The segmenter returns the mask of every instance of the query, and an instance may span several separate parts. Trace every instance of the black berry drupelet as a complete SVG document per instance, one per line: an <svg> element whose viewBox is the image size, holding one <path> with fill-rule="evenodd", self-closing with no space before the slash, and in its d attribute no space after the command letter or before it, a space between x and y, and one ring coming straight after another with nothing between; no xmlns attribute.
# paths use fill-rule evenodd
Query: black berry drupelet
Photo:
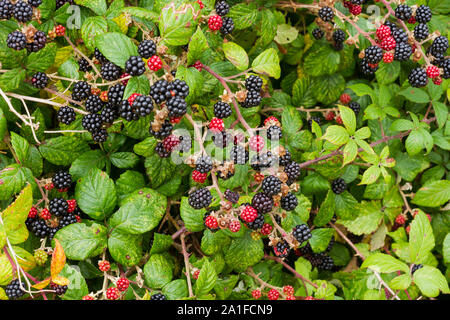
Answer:
<svg viewBox="0 0 450 320"><path fill-rule="evenodd" d="M374 68L369 65L369 63L366 58L363 58L361 61L361 70L364 76L370 76L374 74L378 69L378 65L377 64Z"/></svg>
<svg viewBox="0 0 450 320"><path fill-rule="evenodd" d="M144 40L142 41L141 41L138 47L138 52L140 56L146 59L148 59L154 55L156 54L156 45L153 40Z"/></svg>
<svg viewBox="0 0 450 320"><path fill-rule="evenodd" d="M92 66L89 63L85 58L80 58L78 61L79 69L80 71L85 72L90 71L92 70Z"/></svg>
<svg viewBox="0 0 450 320"><path fill-rule="evenodd" d="M208 207L211 204L212 200L212 195L210 191L206 188L202 188L197 190L190 193L188 199L188 201L189 205L195 209L200 209Z"/></svg>
<svg viewBox="0 0 450 320"><path fill-rule="evenodd" d="M37 31L35 34L32 42L26 44L26 48L28 52L36 52L44 48L47 41L47 38L44 32L42 31Z"/></svg>
<svg viewBox="0 0 450 320"><path fill-rule="evenodd" d="M218 1L215 6L216 13L220 16L224 16L229 13L230 9L230 8L229 4L225 1Z"/></svg>
<svg viewBox="0 0 450 320"><path fill-rule="evenodd" d="M88 112L92 113L96 113L103 109L104 103L100 98L99 96L91 94L87 99L85 103L85 107Z"/></svg>
<svg viewBox="0 0 450 320"><path fill-rule="evenodd" d="M61 218L59 222L59 228L63 228L71 224L77 223L78 222L76 217L74 214L70 213Z"/></svg>
<svg viewBox="0 0 450 320"><path fill-rule="evenodd" d="M224 192L224 196L225 198L226 199L232 203L236 204L237 203L238 203L240 196L238 192L234 192L228 189Z"/></svg>
<svg viewBox="0 0 450 320"><path fill-rule="evenodd" d="M166 150L164 147L164 144L162 142L158 142L156 146L155 147L155 151L161 159L162 158L166 158L170 156L171 152Z"/></svg>
<svg viewBox="0 0 450 320"><path fill-rule="evenodd" d="M74 121L76 117L76 114L72 107L64 106L59 109L57 113L57 117L58 121L68 125Z"/></svg>
<svg viewBox="0 0 450 320"><path fill-rule="evenodd" d="M18 51L24 49L26 46L27 42L25 34L21 32L16 30L8 34L7 39L7 45L8 47Z"/></svg>
<svg viewBox="0 0 450 320"><path fill-rule="evenodd" d="M405 61L409 59L412 53L412 47L407 43L397 43L395 48L394 55L394 59L400 61Z"/></svg>
<svg viewBox="0 0 450 320"><path fill-rule="evenodd" d="M29 230L36 236L40 238L44 238L49 235L50 231L50 228L48 227L43 219L34 219L30 224Z"/></svg>
<svg viewBox="0 0 450 320"><path fill-rule="evenodd" d="M12 16L13 6L10 0L3 0L1 1L0 2L0 19L10 19Z"/></svg>
<svg viewBox="0 0 450 320"><path fill-rule="evenodd" d="M180 117L187 113L187 105L186 100L180 97L176 96L167 100L166 105L169 112L169 117Z"/></svg>
<svg viewBox="0 0 450 320"><path fill-rule="evenodd" d="M228 146L233 140L231 133L226 130L222 131L213 133L212 139L214 143L217 147L224 148Z"/></svg>
<svg viewBox="0 0 450 320"><path fill-rule="evenodd" d="M182 98L186 98L189 94L189 87L185 81L179 79L175 79L171 84L171 95Z"/></svg>
<svg viewBox="0 0 450 320"><path fill-rule="evenodd" d="M132 76L138 76L144 73L145 71L145 63L140 56L132 56L126 61L125 68L125 72L131 75Z"/></svg>
<svg viewBox="0 0 450 320"><path fill-rule="evenodd" d="M72 177L70 173L66 171L60 170L62 171L59 171L53 176L52 181L53 184L56 189L66 189L71 187L72 183Z"/></svg>
<svg viewBox="0 0 450 320"><path fill-rule="evenodd" d="M42 0L28 0L28 4L29 4L33 7L37 8L38 7L42 4Z"/></svg>
<svg viewBox="0 0 450 320"><path fill-rule="evenodd" d="M346 182L342 178L338 178L334 180L333 180L331 185L332 191L336 194L340 194L346 190L347 186Z"/></svg>
<svg viewBox="0 0 450 320"><path fill-rule="evenodd" d="M284 171L288 177L288 181L292 181L291 183L297 179L300 174L300 165L297 163L293 161L291 161L291 162L284 166Z"/></svg>
<svg viewBox="0 0 450 320"><path fill-rule="evenodd" d="M121 72L120 67L111 62L106 62L102 64L100 72L102 78L109 81L113 81L119 79Z"/></svg>
<svg viewBox="0 0 450 320"><path fill-rule="evenodd" d="M108 93L108 102L112 104L114 106L118 106L121 104L123 97L125 89L125 88L126 87L121 84L116 84L109 88Z"/></svg>
<svg viewBox="0 0 450 320"><path fill-rule="evenodd" d="M247 90L252 91L259 91L262 89L263 81L259 76L254 75L250 75L245 81L245 86Z"/></svg>
<svg viewBox="0 0 450 320"><path fill-rule="evenodd" d="M22 290L20 286L20 283L18 279L13 279L5 288L5 292L8 298L12 300L17 299L21 297L25 294L25 291Z"/></svg>
<svg viewBox="0 0 450 320"><path fill-rule="evenodd" d="M85 81L79 81L74 84L74 86L72 92L72 99L76 101L81 101L87 99L91 94L91 86Z"/></svg>
<svg viewBox="0 0 450 320"><path fill-rule="evenodd" d="M427 75L425 70L420 67L416 67L418 68L413 69L409 75L408 78L409 82L412 87L423 87L427 85L428 81Z"/></svg>
<svg viewBox="0 0 450 320"><path fill-rule="evenodd" d="M258 106L261 102L261 95L259 91L254 91L250 90L252 91L247 91L247 95L245 101L240 105L245 108L249 108Z"/></svg>
<svg viewBox="0 0 450 320"><path fill-rule="evenodd" d="M56 0L56 9L60 8L61 7L65 4L68 3L72 5L74 4L74 0Z"/></svg>
<svg viewBox="0 0 450 320"><path fill-rule="evenodd" d="M257 171L261 171L262 169L271 167L276 164L277 158L269 151L265 153L256 154L251 158L250 163L251 166L253 170Z"/></svg>
<svg viewBox="0 0 450 320"><path fill-rule="evenodd" d="M241 165L246 164L249 158L249 154L248 151L243 147L238 145L232 147L230 153L230 157L232 161L236 164L239 164Z"/></svg>
<svg viewBox="0 0 450 320"><path fill-rule="evenodd" d="M373 45L365 49L364 54L365 52L365 57L369 63L375 64L381 61L383 57L383 51L380 47L376 46Z"/></svg>
<svg viewBox="0 0 450 320"><path fill-rule="evenodd" d="M232 33L235 27L233 19L230 17L223 17L223 23L221 28L220 29L220 33L224 35L226 35Z"/></svg>
<svg viewBox="0 0 450 320"><path fill-rule="evenodd" d="M406 21L412 16L412 8L405 4L400 4L395 10L395 14L396 18Z"/></svg>
<svg viewBox="0 0 450 320"><path fill-rule="evenodd" d="M315 39L318 40L322 38L323 38L324 34L324 32L319 28L315 28L314 30L313 28L312 34Z"/></svg>
<svg viewBox="0 0 450 320"><path fill-rule="evenodd" d="M166 296L161 293L155 293L157 294L153 294L150 299L151 300L166 300Z"/></svg>
<svg viewBox="0 0 450 320"><path fill-rule="evenodd" d="M449 42L446 36L437 36L439 37L435 38L431 46L430 50L432 54L439 53L445 53L449 47Z"/></svg>
<svg viewBox="0 0 450 320"><path fill-rule="evenodd" d="M46 87L49 81L49 79L47 75L45 73L41 72L38 72L34 74L31 80L32 85L37 88L40 89L42 89Z"/></svg>
<svg viewBox="0 0 450 320"><path fill-rule="evenodd" d="M302 224L295 227L294 226L292 233L295 239L301 244L306 241L310 239L312 236L310 228L306 224Z"/></svg>
<svg viewBox="0 0 450 320"><path fill-rule="evenodd" d="M150 135L154 136L157 139L163 139L167 137L171 134L173 129L173 125L167 120L165 120L162 126L159 131L154 131L151 126L149 129L149 131Z"/></svg>
<svg viewBox="0 0 450 320"><path fill-rule="evenodd" d="M272 197L267 195L264 193L258 193L253 196L251 205L260 213L264 214L269 212L272 210L274 203Z"/></svg>
<svg viewBox="0 0 450 320"><path fill-rule="evenodd" d="M338 28L332 33L332 37L335 42L340 43L344 42L346 38L346 36L345 32L341 29Z"/></svg>
<svg viewBox="0 0 450 320"><path fill-rule="evenodd" d="M99 114L88 114L83 116L82 121L82 125L84 129L91 133L93 133L97 131L101 128L102 124L101 117Z"/></svg>
<svg viewBox="0 0 450 320"><path fill-rule="evenodd" d="M32 6L25 2L21 0L14 4L13 12L14 18L19 22L25 23L31 20L33 15L33 10Z"/></svg>
<svg viewBox="0 0 450 320"><path fill-rule="evenodd" d="M399 28L395 28L391 33L395 40L397 44L400 43L407 43L408 39L408 35L407 34L403 29Z"/></svg>
<svg viewBox="0 0 450 320"><path fill-rule="evenodd" d="M414 38L419 41L423 40L427 38L429 34L429 30L428 26L424 23L419 23L414 29Z"/></svg>
<svg viewBox="0 0 450 320"><path fill-rule="evenodd" d="M112 124L118 117L119 116L117 110L111 103L107 102L101 112L100 115L102 123Z"/></svg>
<svg viewBox="0 0 450 320"><path fill-rule="evenodd" d="M282 166L286 166L290 163L292 162L292 156L290 152L286 149L284 154L280 157L279 158L279 165Z"/></svg>
<svg viewBox="0 0 450 320"><path fill-rule="evenodd" d="M94 57L102 64L108 61L106 57L102 54L98 48L95 48L94 51Z"/></svg>
<svg viewBox="0 0 450 320"><path fill-rule="evenodd" d="M172 96L170 91L173 89L173 85L167 81L165 80L157 80L150 88L150 94L155 101L155 102L159 104L166 100Z"/></svg>
<svg viewBox="0 0 450 320"><path fill-rule="evenodd" d="M50 286L50 288L54 290L56 295L60 295L58 296L65 294L66 290L67 292L68 286L66 285L62 286L54 283L51 283Z"/></svg>
<svg viewBox="0 0 450 320"><path fill-rule="evenodd" d="M195 162L195 170L201 173L207 173L212 170L213 166L213 162L211 158L212 157L206 156L201 156L203 157L199 157Z"/></svg>
<svg viewBox="0 0 450 320"><path fill-rule="evenodd" d="M271 125L267 130L267 138L270 140L278 140L282 138L282 131L280 127L275 125Z"/></svg>
<svg viewBox="0 0 450 320"><path fill-rule="evenodd" d="M317 253L319 254L314 254L313 257L315 263L312 262L314 261L311 261L314 267L315 266L321 270L332 270L334 266L334 261L331 257L326 255L323 253Z"/></svg>
<svg viewBox="0 0 450 320"><path fill-rule="evenodd" d="M446 79L450 78L450 59L444 59L439 65L442 69L443 67L443 73L442 77L445 79Z"/></svg>
<svg viewBox="0 0 450 320"><path fill-rule="evenodd" d="M351 101L349 104L349 108L355 113L356 116L360 111L361 107L359 103L355 101Z"/></svg>
<svg viewBox="0 0 450 320"><path fill-rule="evenodd" d="M326 22L330 21L332 20L334 16L334 13L331 7L326 6L319 9L318 14L321 19Z"/></svg>
<svg viewBox="0 0 450 320"><path fill-rule="evenodd" d="M426 23L430 21L432 17L432 13L430 8L429 7L424 5L420 5L416 10L415 14L415 18L417 22L422 23Z"/></svg>
<svg viewBox="0 0 450 320"><path fill-rule="evenodd" d="M151 97L145 95L141 95L137 97L136 98L133 103L133 107L135 111L140 117L144 117L148 115L152 112L154 106L153 105L153 101Z"/></svg>
<svg viewBox="0 0 450 320"><path fill-rule="evenodd" d="M296 196L293 194L289 192L285 197L282 197L280 202L281 204L281 208L287 211L291 211L295 209L296 208L298 204L298 200Z"/></svg>
<svg viewBox="0 0 450 320"><path fill-rule="evenodd" d="M135 111L134 107L131 106L128 100L123 100L119 108L119 115L127 121L135 121L139 119L139 116Z"/></svg>
<svg viewBox="0 0 450 320"><path fill-rule="evenodd" d="M49 210L52 215L59 216L63 216L67 214L68 206L68 205L67 201L63 198L55 198L51 200L49 204Z"/></svg>
<svg viewBox="0 0 450 320"><path fill-rule="evenodd" d="M106 130L107 129L100 129L91 133L92 137L92 139L95 141L93 142L100 143L104 142L107 140L108 134Z"/></svg>
<svg viewBox="0 0 450 320"><path fill-rule="evenodd" d="M220 101L214 104L214 114L216 118L223 119L229 117L232 113L232 109L230 105L224 102Z"/></svg>
<svg viewBox="0 0 450 320"><path fill-rule="evenodd" d="M268 175L270 176L266 176L262 182L262 188L263 192L269 196L273 196L277 194L281 191L281 187L282 183L279 178L276 177L272 175Z"/></svg>

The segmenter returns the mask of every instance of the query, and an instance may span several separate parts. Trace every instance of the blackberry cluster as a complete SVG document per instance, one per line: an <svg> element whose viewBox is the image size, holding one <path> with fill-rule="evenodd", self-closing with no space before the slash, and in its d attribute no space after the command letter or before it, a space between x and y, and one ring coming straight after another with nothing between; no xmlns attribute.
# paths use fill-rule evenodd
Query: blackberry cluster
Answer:
<svg viewBox="0 0 450 320"><path fill-rule="evenodd" d="M259 76L254 75L250 75L245 81L245 86L248 91L259 91L262 89L263 81Z"/></svg>
<svg viewBox="0 0 450 320"><path fill-rule="evenodd" d="M333 9L327 6L325 6L320 9L319 8L318 14L321 19L325 22L329 22L330 21L334 18L334 14Z"/></svg>
<svg viewBox="0 0 450 320"><path fill-rule="evenodd" d="M45 88L47 85L49 81L49 80L48 76L44 73L42 72L38 72L34 74L31 80L32 85L36 88L41 89Z"/></svg>
<svg viewBox="0 0 450 320"><path fill-rule="evenodd" d="M279 241L273 249L276 256L282 258L284 258L288 256L290 251L289 245L285 239L281 239L281 241Z"/></svg>
<svg viewBox="0 0 450 320"><path fill-rule="evenodd" d="M68 214L62 217L59 221L59 226L58 224L59 229L61 229L71 224L77 223L77 219L75 215L71 213Z"/></svg>
<svg viewBox="0 0 450 320"><path fill-rule="evenodd" d="M437 36L439 37L435 38L432 44L429 49L429 51L434 57L438 58L442 57L443 59L443 54L446 52L449 47L449 43L448 39L444 36Z"/></svg>
<svg viewBox="0 0 450 320"><path fill-rule="evenodd" d="M207 156L202 156L197 159L195 163L195 170L201 173L207 173L211 171L213 167L213 163L211 157Z"/></svg>
<svg viewBox="0 0 450 320"><path fill-rule="evenodd" d="M8 34L7 39L7 46L12 49L13 49L18 51L26 48L27 42L25 34L21 32L16 30Z"/></svg>
<svg viewBox="0 0 450 320"><path fill-rule="evenodd" d="M95 133L97 131L101 128L102 124L101 116L98 114L88 114L83 116L82 121L82 125L84 129L91 133Z"/></svg>
<svg viewBox="0 0 450 320"><path fill-rule="evenodd" d="M176 79L170 84L172 84L171 95L177 97L186 98L189 94L189 87L185 81L177 79Z"/></svg>
<svg viewBox="0 0 450 320"><path fill-rule="evenodd" d="M262 153L256 154L250 159L250 164L253 170L258 171L260 171L265 168L269 168L275 165L277 158L269 151L265 153Z"/></svg>
<svg viewBox="0 0 450 320"><path fill-rule="evenodd" d="M274 203L273 198L264 193L258 193L253 196L251 204L259 213L264 214L269 212L272 210Z"/></svg>
<svg viewBox="0 0 450 320"><path fill-rule="evenodd" d="M238 203L240 196L238 192L234 192L228 189L224 192L224 196L225 198L226 199L232 203L236 204L237 203Z"/></svg>
<svg viewBox="0 0 450 320"><path fill-rule="evenodd" d="M310 228L306 224L302 224L295 227L294 226L292 233L295 239L301 244L306 241L310 239L312 236Z"/></svg>
<svg viewBox="0 0 450 320"><path fill-rule="evenodd" d="M281 208L287 211L291 211L295 209L296 208L298 204L298 200L296 196L290 192L287 195L281 198Z"/></svg>
<svg viewBox="0 0 450 320"><path fill-rule="evenodd" d="M156 45L153 40L144 40L142 41L141 41L138 47L138 54L145 59L148 59L157 53Z"/></svg>
<svg viewBox="0 0 450 320"><path fill-rule="evenodd" d="M166 102L166 105L169 111L169 117L180 117L187 113L187 105L186 100L180 97L176 96L171 98Z"/></svg>
<svg viewBox="0 0 450 320"><path fill-rule="evenodd" d="M15 299L17 299L21 297L25 294L25 291L22 290L20 286L20 282L19 279L13 279L5 288L5 292L8 298L12 300Z"/></svg>
<svg viewBox="0 0 450 320"><path fill-rule="evenodd" d="M119 79L120 77L121 71L120 67L109 61L102 64L100 72L102 78L109 81L113 81Z"/></svg>
<svg viewBox="0 0 450 320"><path fill-rule="evenodd" d="M126 61L125 68L125 72L131 75L132 76L138 76L144 73L145 71L145 63L140 56L132 56Z"/></svg>
<svg viewBox="0 0 450 320"><path fill-rule="evenodd" d="M318 40L322 38L323 38L324 34L324 32L319 28L315 28L314 30L313 28L312 34L315 39Z"/></svg>
<svg viewBox="0 0 450 320"><path fill-rule="evenodd" d="M394 55L394 59L400 61L405 61L409 59L412 53L412 47L407 43L399 42L401 43L397 43L395 48Z"/></svg>
<svg viewBox="0 0 450 320"><path fill-rule="evenodd" d="M100 115L102 123L108 124L112 124L118 117L118 113L116 109L108 102L107 102L101 112Z"/></svg>
<svg viewBox="0 0 450 320"><path fill-rule="evenodd" d="M56 283L51 283L50 285L51 289L53 289L58 296L64 295L66 291L67 291L68 287L67 285L62 286L60 285L54 284Z"/></svg>
<svg viewBox="0 0 450 320"><path fill-rule="evenodd" d="M21 0L17 2L16 2L13 9L13 14L15 19L19 22L25 23L31 20L33 15L33 10L32 6L25 2Z"/></svg>
<svg viewBox="0 0 450 320"><path fill-rule="evenodd" d="M87 99L91 94L91 86L85 81L79 81L74 84L74 85L71 96L73 100L77 101L81 101Z"/></svg>
<svg viewBox="0 0 450 320"><path fill-rule="evenodd" d="M106 141L108 136L107 130L102 128L96 131L91 134L92 136L93 141L97 143L101 143Z"/></svg>
<svg viewBox="0 0 450 320"><path fill-rule="evenodd" d="M139 120L139 116L134 110L130 104L128 100L123 100L119 108L119 111L120 117L124 118L127 121Z"/></svg>
<svg viewBox="0 0 450 320"><path fill-rule="evenodd" d="M99 96L90 94L92 95L89 95L85 103L85 107L87 111L91 113L96 113L103 109L104 104L102 100L101 100Z"/></svg>
<svg viewBox="0 0 450 320"><path fill-rule="evenodd" d="M72 183L72 178L71 174L66 171L61 170L61 171L58 172L53 176L52 181L53 184L56 189L66 189L71 187Z"/></svg>
<svg viewBox="0 0 450 320"><path fill-rule="evenodd" d="M125 88L126 87L121 84L116 84L112 86L111 86L108 91L108 102L112 104L114 106L118 106L121 104L123 97L125 89Z"/></svg>
<svg viewBox="0 0 450 320"><path fill-rule="evenodd" d="M415 14L415 18L417 22L422 23L426 23L430 21L432 17L432 13L430 8L429 7L424 5L420 5L416 10Z"/></svg>
<svg viewBox="0 0 450 320"><path fill-rule="evenodd" d="M346 36L345 32L341 29L337 28L332 34L332 37L334 41L334 48L339 51L340 50L342 50L343 46L343 42L345 41L346 37Z"/></svg>
<svg viewBox="0 0 450 320"><path fill-rule="evenodd" d="M221 28L220 29L221 34L226 35L232 33L232 30L233 32L235 25L234 27L234 22L232 18L230 17L225 17L221 20L223 20L223 23Z"/></svg>
<svg viewBox="0 0 450 320"><path fill-rule="evenodd" d="M273 196L279 193L281 190L282 183L279 178L276 177L272 175L268 175L270 176L266 176L262 182L262 189L265 194L269 196Z"/></svg>
<svg viewBox="0 0 450 320"><path fill-rule="evenodd" d="M66 3L68 3L72 5L74 4L74 0L56 0L56 9L60 8L61 7Z"/></svg>
<svg viewBox="0 0 450 320"><path fill-rule="evenodd" d="M68 125L74 121L76 117L76 114L72 107L64 106L60 108L57 113L57 117L58 121Z"/></svg>
<svg viewBox="0 0 450 320"><path fill-rule="evenodd" d="M188 198L188 202L192 208L196 209L200 209L208 207L211 204L212 200L212 195L210 191L206 188L201 188L197 190L190 193Z"/></svg>
<svg viewBox="0 0 450 320"><path fill-rule="evenodd" d="M224 148L228 146L233 140L233 138L231 134L226 130L225 130L221 132L214 132L212 138L212 139L214 143L217 147Z"/></svg>
<svg viewBox="0 0 450 320"><path fill-rule="evenodd" d="M314 255L314 262L316 263L311 263L315 266L320 270L332 270L334 266L334 261L331 257L326 255L323 253L319 253Z"/></svg>
<svg viewBox="0 0 450 320"><path fill-rule="evenodd" d="M220 16L224 16L229 13L230 9L230 8L229 4L225 1L218 1L215 6L216 13Z"/></svg>
<svg viewBox="0 0 450 320"><path fill-rule="evenodd" d="M156 293L152 295L150 299L151 300L166 300L166 296L161 293Z"/></svg>
<svg viewBox="0 0 450 320"><path fill-rule="evenodd" d="M395 14L396 18L406 21L412 16L412 8L405 4L400 4L395 10Z"/></svg>
<svg viewBox="0 0 450 320"><path fill-rule="evenodd" d="M258 91L247 91L247 95L246 98L242 104L241 102L241 106L245 108L249 108L258 106L261 102L262 98L260 92Z"/></svg>
<svg viewBox="0 0 450 320"><path fill-rule="evenodd" d="M241 165L246 164L249 158L249 152L243 147L238 145L232 147L230 153L230 157L232 161L236 164L239 164Z"/></svg>
<svg viewBox="0 0 450 320"><path fill-rule="evenodd" d="M26 223L28 230L32 232L36 237L43 238L47 237L50 233L51 229L42 218L27 218Z"/></svg>
<svg viewBox="0 0 450 320"><path fill-rule="evenodd" d="M33 7L37 8L38 7L42 4L42 0L28 0L28 4L29 4Z"/></svg>
<svg viewBox="0 0 450 320"><path fill-rule="evenodd" d="M167 137L171 134L173 129L173 125L167 120L165 120L160 129L161 130L155 131L153 130L151 126L149 129L149 133L157 139L163 139Z"/></svg>
<svg viewBox="0 0 450 320"><path fill-rule="evenodd" d="M49 210L52 215L59 217L59 216L63 216L67 214L68 206L68 205L67 201L63 198L55 198L51 200L49 204Z"/></svg>
<svg viewBox="0 0 450 320"><path fill-rule="evenodd" d="M12 4L10 1L11 0L3 0L1 1L0 2L0 19L10 19L12 16L13 5Z"/></svg>
<svg viewBox="0 0 450 320"><path fill-rule="evenodd" d="M47 41L47 38L44 32L38 30L35 34L32 42L28 42L26 45L26 48L28 52L36 52L44 48Z"/></svg>
<svg viewBox="0 0 450 320"><path fill-rule="evenodd" d="M220 101L214 105L214 114L216 118L223 119L229 117L232 113L232 109L230 105L224 102Z"/></svg>
<svg viewBox="0 0 450 320"><path fill-rule="evenodd" d="M336 194L340 194L346 190L347 186L346 182L342 178L338 178L334 180L333 180L331 185L332 191Z"/></svg>
<svg viewBox="0 0 450 320"><path fill-rule="evenodd" d="M364 54L365 52L365 57L369 63L375 64L381 61L383 57L383 51L380 47L376 46L373 45L365 49Z"/></svg>
<svg viewBox="0 0 450 320"><path fill-rule="evenodd" d="M273 125L267 129L267 136L269 140L280 140L282 137L282 130L279 126Z"/></svg>
<svg viewBox="0 0 450 320"><path fill-rule="evenodd" d="M450 78L450 59L444 59L439 65L442 69L443 67L443 73L442 77L445 79L446 79Z"/></svg>
<svg viewBox="0 0 450 320"><path fill-rule="evenodd" d="M90 71L92 70L92 66L89 63L85 58L80 58L78 61L79 69L80 71L85 72Z"/></svg>
<svg viewBox="0 0 450 320"><path fill-rule="evenodd" d="M166 158L170 156L170 152L168 151L164 148L164 144L162 142L158 142L156 146L155 147L155 151L161 159L162 158Z"/></svg>
<svg viewBox="0 0 450 320"><path fill-rule="evenodd" d="M356 116L360 111L361 107L359 103L355 101L351 101L349 104L349 108L355 113Z"/></svg>
<svg viewBox="0 0 450 320"><path fill-rule="evenodd" d="M419 23L414 29L414 37L418 42L427 38L429 34L429 29L426 23Z"/></svg>
<svg viewBox="0 0 450 320"><path fill-rule="evenodd" d="M398 27L394 28L393 29L391 33L395 40L397 44L402 43L407 43L408 41L408 36L406 32L401 28L396 28Z"/></svg>
<svg viewBox="0 0 450 320"><path fill-rule="evenodd" d="M427 85L428 81L427 75L425 70L419 67L413 69L409 75L408 78L409 82L412 87L423 87Z"/></svg>
<svg viewBox="0 0 450 320"><path fill-rule="evenodd" d="M286 166L292 162L292 158L291 153L287 150L285 150L285 153L280 157L279 158L279 165L282 166Z"/></svg>

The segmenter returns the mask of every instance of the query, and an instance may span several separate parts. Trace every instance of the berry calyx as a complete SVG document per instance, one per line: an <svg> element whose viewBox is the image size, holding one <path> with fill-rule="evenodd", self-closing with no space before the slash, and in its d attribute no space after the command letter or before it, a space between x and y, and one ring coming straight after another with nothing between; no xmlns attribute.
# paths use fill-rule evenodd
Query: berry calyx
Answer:
<svg viewBox="0 0 450 320"><path fill-rule="evenodd" d="M153 55L147 62L147 64L150 70L155 71L157 71L161 69L162 67L162 61L160 57L156 55Z"/></svg>
<svg viewBox="0 0 450 320"><path fill-rule="evenodd" d="M223 24L223 20L221 16L219 15L212 15L208 20L208 26L210 30L215 31L220 30Z"/></svg>
<svg viewBox="0 0 450 320"><path fill-rule="evenodd" d="M109 261L105 260L103 260L98 262L99 270L103 272L105 272L109 271L111 266L110 265Z"/></svg>

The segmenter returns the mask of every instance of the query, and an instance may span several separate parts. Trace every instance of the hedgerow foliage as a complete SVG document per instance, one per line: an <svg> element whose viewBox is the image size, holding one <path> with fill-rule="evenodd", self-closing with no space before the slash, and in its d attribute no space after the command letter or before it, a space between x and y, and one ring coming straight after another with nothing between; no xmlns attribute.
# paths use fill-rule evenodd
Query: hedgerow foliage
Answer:
<svg viewBox="0 0 450 320"><path fill-rule="evenodd" d="M118 299L131 300L188 299L409 300L435 298L448 292L450 256L449 174L450 124L448 112L450 65L448 54L449 2L430 0L274 1L154 0L0 0L0 299Z"/></svg>

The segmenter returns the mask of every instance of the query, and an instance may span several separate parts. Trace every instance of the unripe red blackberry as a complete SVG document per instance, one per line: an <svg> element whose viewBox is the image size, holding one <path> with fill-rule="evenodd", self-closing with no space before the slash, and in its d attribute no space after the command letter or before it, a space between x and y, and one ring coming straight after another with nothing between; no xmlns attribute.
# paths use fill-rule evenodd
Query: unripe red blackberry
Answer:
<svg viewBox="0 0 450 320"><path fill-rule="evenodd" d="M212 229L217 229L218 227L218 222L216 218L210 215L205 220L205 224L207 228Z"/></svg>
<svg viewBox="0 0 450 320"><path fill-rule="evenodd" d="M219 15L212 15L208 20L208 26L210 30L215 31L219 30L222 27L223 23L222 17Z"/></svg>
<svg viewBox="0 0 450 320"><path fill-rule="evenodd" d="M256 289L254 290L253 290L251 294L252 294L252 296L255 300L259 299L262 295L260 290Z"/></svg>
<svg viewBox="0 0 450 320"><path fill-rule="evenodd" d="M258 214L257 210L251 206L249 205L245 205L247 206L244 206L240 214L240 218L245 222L252 222L257 218Z"/></svg>
<svg viewBox="0 0 450 320"><path fill-rule="evenodd" d="M359 5L353 5L349 8L349 12L353 15L359 15L362 11L362 7Z"/></svg>
<svg viewBox="0 0 450 320"><path fill-rule="evenodd" d="M440 72L438 67L433 65L429 65L426 70L427 76L430 78L435 78L439 76Z"/></svg>
<svg viewBox="0 0 450 320"><path fill-rule="evenodd" d="M224 130L224 122L222 119L216 118L212 118L210 122L208 127L210 131L214 133L221 132Z"/></svg>
<svg viewBox="0 0 450 320"><path fill-rule="evenodd" d="M266 223L264 223L263 227L261 229L261 234L265 235L269 235L272 232L273 228L270 224Z"/></svg>
<svg viewBox="0 0 450 320"><path fill-rule="evenodd" d="M124 277L122 277L117 280L116 285L119 291L123 291L122 292L127 290L129 286L129 282L130 283L128 279Z"/></svg>
<svg viewBox="0 0 450 320"><path fill-rule="evenodd" d="M109 261L105 260L102 260L98 262L99 270L103 272L105 272L109 271L111 266L110 265Z"/></svg>
<svg viewBox="0 0 450 320"><path fill-rule="evenodd" d="M384 50L389 51L395 48L396 45L396 41L395 40L392 36L388 36L381 40L380 47ZM365 60L370 63L372 63L367 59Z"/></svg>
<svg viewBox="0 0 450 320"><path fill-rule="evenodd" d="M138 47L138 52L140 56L146 59L148 59L156 54L157 48L156 50L156 45L153 40L145 40L141 41Z"/></svg>
<svg viewBox="0 0 450 320"><path fill-rule="evenodd" d="M347 104L351 101L351 96L349 94L345 93L342 93L340 97L340 101L341 103L346 105Z"/></svg>
<svg viewBox="0 0 450 320"><path fill-rule="evenodd" d="M44 208L44 210L43 208L39 214L39 217L44 220L49 220L51 218L51 214L48 209Z"/></svg>
<svg viewBox="0 0 450 320"><path fill-rule="evenodd" d="M338 178L334 180L333 180L331 185L332 191L336 194L340 194L346 190L347 186L346 182L342 178Z"/></svg>
<svg viewBox="0 0 450 320"><path fill-rule="evenodd" d="M153 55L147 62L148 68L151 70L156 72L162 68L162 61L160 57L156 55Z"/></svg>
<svg viewBox="0 0 450 320"><path fill-rule="evenodd" d="M58 25L56 26L55 26L54 30L56 35L60 37L63 37L65 34L65 27L62 25Z"/></svg>
<svg viewBox="0 0 450 320"><path fill-rule="evenodd" d="M332 20L334 16L334 12L333 9L327 6L326 6L319 9L318 14L321 19L325 22L328 22Z"/></svg>
<svg viewBox="0 0 450 320"><path fill-rule="evenodd" d="M49 79L47 75L45 73L41 72L38 72L34 74L31 80L32 85L37 88L40 89L42 89L46 87L49 81Z"/></svg>
<svg viewBox="0 0 450 320"><path fill-rule="evenodd" d="M296 196L290 192L287 195L281 198L281 208L287 211L291 211L295 209L296 208L298 204L298 200Z"/></svg>
<svg viewBox="0 0 450 320"><path fill-rule="evenodd" d="M294 295L294 288L292 286L288 285L286 286L284 286L283 289L283 293L288 296L290 296Z"/></svg>
<svg viewBox="0 0 450 320"><path fill-rule="evenodd" d="M206 181L208 174L206 173L200 173L199 171L195 170L193 170L192 174L192 178L195 182L200 183L204 183Z"/></svg>
<svg viewBox="0 0 450 320"><path fill-rule="evenodd" d="M119 291L117 287L111 287L106 290L106 296L108 300L117 300L119 297Z"/></svg>
<svg viewBox="0 0 450 320"><path fill-rule="evenodd" d="M196 209L200 209L208 207L211 204L212 200L212 195L208 188L202 188L194 191L190 193L188 198L188 202L192 208Z"/></svg>

